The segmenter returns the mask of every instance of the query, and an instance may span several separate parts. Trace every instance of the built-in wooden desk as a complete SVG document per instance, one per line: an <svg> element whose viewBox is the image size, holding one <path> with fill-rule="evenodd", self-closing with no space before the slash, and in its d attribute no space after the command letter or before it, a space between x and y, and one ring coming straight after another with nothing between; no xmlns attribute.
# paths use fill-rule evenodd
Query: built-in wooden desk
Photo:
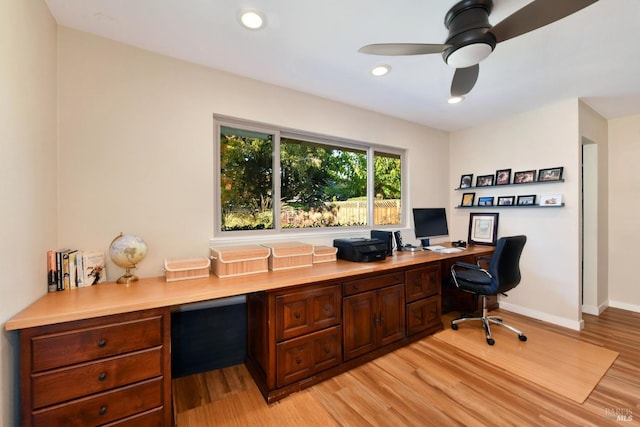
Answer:
<svg viewBox="0 0 640 427"><path fill-rule="evenodd" d="M392 350L442 328L440 286L443 277L449 276L441 267L454 259L470 259L492 253L493 247L476 246L459 253L445 254L426 251L397 253L383 261L355 263L340 260L302 268L221 279L216 277L166 283L163 277L146 278L128 285L105 283L90 287L47 294L5 323L6 330L20 330L21 352L21 413L23 425L80 425L113 423L117 425L171 425L170 309L175 306L240 295L248 295L248 365L266 399L272 401ZM367 312L372 314L367 331L355 330ZM312 359L300 360L305 348L314 348L315 354ZM372 343L365 342L363 333L372 336Z"/></svg>

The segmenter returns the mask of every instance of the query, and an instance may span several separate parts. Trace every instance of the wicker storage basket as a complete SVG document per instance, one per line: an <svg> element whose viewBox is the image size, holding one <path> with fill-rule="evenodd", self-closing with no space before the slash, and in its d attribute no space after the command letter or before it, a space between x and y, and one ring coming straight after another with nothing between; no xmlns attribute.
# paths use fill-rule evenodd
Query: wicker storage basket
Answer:
<svg viewBox="0 0 640 427"><path fill-rule="evenodd" d="M240 245L236 246L230 246L210 247L210 254L212 261L212 269L215 275L222 278L226 277L244 275L264 272L268 271L268 261L270 252L268 248L258 245Z"/></svg>
<svg viewBox="0 0 640 427"><path fill-rule="evenodd" d="M275 271L295 268L313 266L313 247L312 245L299 242L281 242L279 243L271 243L262 245L270 249L269 264L269 269Z"/></svg>
<svg viewBox="0 0 640 427"><path fill-rule="evenodd" d="M197 257L193 258L172 258L164 260L165 278L167 282L209 277L210 260L205 257Z"/></svg>
<svg viewBox="0 0 640 427"><path fill-rule="evenodd" d="M314 246L313 251L313 264L327 262L336 261L337 248L330 246Z"/></svg>

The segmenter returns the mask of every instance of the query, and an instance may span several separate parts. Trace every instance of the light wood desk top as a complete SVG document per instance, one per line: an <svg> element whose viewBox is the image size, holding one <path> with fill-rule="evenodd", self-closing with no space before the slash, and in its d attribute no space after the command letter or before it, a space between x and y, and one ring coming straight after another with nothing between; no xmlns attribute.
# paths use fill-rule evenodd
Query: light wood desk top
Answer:
<svg viewBox="0 0 640 427"><path fill-rule="evenodd" d="M84 288L48 293L6 322L5 326L6 330L15 330L39 326L161 307L176 306L262 291L301 285L377 272L469 255L490 254L495 248L487 246L472 246L461 252L445 254L428 251L406 252L397 253L383 261L364 263L349 262L341 260L317 264L313 266L279 271L272 271L236 277L220 278L212 275L208 278L187 280L167 283L163 277L144 278L129 285L119 285L113 282L109 282Z"/></svg>

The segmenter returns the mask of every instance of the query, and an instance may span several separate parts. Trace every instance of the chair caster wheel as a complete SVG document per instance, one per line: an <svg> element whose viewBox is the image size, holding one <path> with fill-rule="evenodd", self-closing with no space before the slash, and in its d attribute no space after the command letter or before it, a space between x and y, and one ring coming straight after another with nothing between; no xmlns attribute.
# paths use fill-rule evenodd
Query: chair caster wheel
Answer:
<svg viewBox="0 0 640 427"><path fill-rule="evenodd" d="M494 345L495 343L494 339L490 338L486 338L488 339L486 340L488 345Z"/></svg>
<svg viewBox="0 0 640 427"><path fill-rule="evenodd" d="M452 322L451 328L454 330L458 330L458 326L457 324L453 324Z"/></svg>
<svg viewBox="0 0 640 427"><path fill-rule="evenodd" d="M518 337L520 341L527 341L527 337L524 335L519 335Z"/></svg>

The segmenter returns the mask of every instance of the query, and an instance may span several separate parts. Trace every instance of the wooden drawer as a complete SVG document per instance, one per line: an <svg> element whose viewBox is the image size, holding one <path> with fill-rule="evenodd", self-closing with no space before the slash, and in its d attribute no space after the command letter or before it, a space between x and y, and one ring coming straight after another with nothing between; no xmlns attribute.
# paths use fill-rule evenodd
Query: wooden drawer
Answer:
<svg viewBox="0 0 640 427"><path fill-rule="evenodd" d="M32 375L33 407L38 408L118 387L162 375L162 347L157 347L132 353L122 356L117 356L90 363L86 363L36 374Z"/></svg>
<svg viewBox="0 0 640 427"><path fill-rule="evenodd" d="M101 427L155 427L163 425L163 406L155 409L123 419L107 424L105 424Z"/></svg>
<svg viewBox="0 0 640 427"><path fill-rule="evenodd" d="M276 296L276 340L280 341L292 338L327 327L339 324L341 320L342 300L340 289L340 285L332 285Z"/></svg>
<svg viewBox="0 0 640 427"><path fill-rule="evenodd" d="M441 325L441 312L440 297L438 296L431 297L407 304L406 314L407 318L407 335L411 335L428 329L435 326Z"/></svg>
<svg viewBox="0 0 640 427"><path fill-rule="evenodd" d="M392 285L400 284L404 283L404 272L396 272L398 273L382 274L362 279L346 282L344 284L343 292L345 297L346 296L381 288Z"/></svg>
<svg viewBox="0 0 640 427"><path fill-rule="evenodd" d="M440 292L441 280L440 275L441 267L439 263L416 269L407 270L405 283L406 299L407 302L416 301L423 298L439 294Z"/></svg>
<svg viewBox="0 0 640 427"><path fill-rule="evenodd" d="M342 330L340 326L336 326L301 337L280 343L276 346L277 368L277 386L281 387L310 376L316 373L337 365L342 361L342 348L341 344Z"/></svg>
<svg viewBox="0 0 640 427"><path fill-rule="evenodd" d="M33 412L33 425L46 427L55 426L61 426L70 427L74 426L83 427L103 424L124 418L140 412L162 406L162 379L158 378L133 385L120 388L111 391L80 399L64 404L51 407Z"/></svg>
<svg viewBox="0 0 640 427"><path fill-rule="evenodd" d="M33 337L31 341L33 360L32 372L37 372L102 358L151 347L162 345L162 315L138 320L109 324L83 329L75 329L65 332L42 335Z"/></svg>

